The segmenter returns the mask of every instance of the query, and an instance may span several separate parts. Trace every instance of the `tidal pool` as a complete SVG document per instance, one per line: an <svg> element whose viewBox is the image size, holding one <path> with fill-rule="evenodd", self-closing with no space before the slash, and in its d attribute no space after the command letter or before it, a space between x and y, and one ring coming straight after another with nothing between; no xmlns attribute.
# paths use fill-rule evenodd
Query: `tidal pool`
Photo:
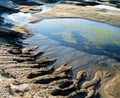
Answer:
<svg viewBox="0 0 120 98"><path fill-rule="evenodd" d="M55 64L58 66L64 63L69 63L67 64L72 65L74 70L87 69L90 71L92 70L94 71L99 69L107 69L107 70L117 66L117 69L120 65L120 27L113 26L108 24L82 19L70 18L65 18L61 19L45 19L39 22L31 24L27 24L27 28L35 35L25 40L27 42L29 42L29 45L37 45L41 47L39 49L45 50L45 53L41 56L46 56L56 58L58 59Z"/></svg>
<svg viewBox="0 0 120 98"><path fill-rule="evenodd" d="M35 34L34 35L24 40L25 44L27 42L28 44L24 46L26 47L38 45L40 49L46 51L40 56L46 56L51 58L55 58L58 60L54 63L55 67L59 67L62 64L67 63L72 66L73 70L74 74L75 73L81 69L83 69L87 70L91 74L98 70L120 71L120 27L114 26L107 24L88 20L84 19L70 18L59 18L57 19L45 19L39 22L35 23L27 23L29 22L24 23L31 33ZM19 20L14 17L14 15L9 15L12 16L11 20L18 24L19 24ZM18 17L22 19L23 18L18 16Z"/></svg>
<svg viewBox="0 0 120 98"><path fill-rule="evenodd" d="M81 19L76 19L72 18L74 19L46 19L40 22L33 24L32 25L31 32L32 30L38 34L38 35L40 34L45 36L49 38L47 39L51 39L60 43L62 45L60 46L70 47L75 49L79 51L83 51L83 52L91 54L104 55L108 56L112 58L114 58L119 61L120 61L120 27L117 27L110 25L102 23L95 22L87 20Z"/></svg>

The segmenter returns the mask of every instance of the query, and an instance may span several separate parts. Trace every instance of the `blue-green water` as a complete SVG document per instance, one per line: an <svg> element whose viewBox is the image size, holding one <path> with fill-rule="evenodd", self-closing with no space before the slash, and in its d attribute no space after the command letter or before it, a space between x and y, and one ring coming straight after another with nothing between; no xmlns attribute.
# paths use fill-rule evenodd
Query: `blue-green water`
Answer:
<svg viewBox="0 0 120 98"><path fill-rule="evenodd" d="M108 24L96 22L88 20L71 18L72 19L48 19L42 20L42 21L37 23L31 24L31 28L29 28L39 35L40 34L45 36L49 38L47 39L51 39L60 43L61 46L70 47L75 49L79 51L81 51L87 53L91 55L93 54L98 55L102 55L107 56L111 58L115 59L118 61L120 61L120 27L113 26ZM48 42L49 44L49 41Z"/></svg>

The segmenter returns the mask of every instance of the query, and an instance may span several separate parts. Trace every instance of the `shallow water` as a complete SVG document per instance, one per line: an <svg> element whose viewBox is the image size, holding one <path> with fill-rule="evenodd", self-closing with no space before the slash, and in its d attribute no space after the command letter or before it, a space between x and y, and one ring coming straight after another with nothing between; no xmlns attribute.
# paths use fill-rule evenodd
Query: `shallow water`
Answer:
<svg viewBox="0 0 120 98"><path fill-rule="evenodd" d="M81 19L76 19L72 18L74 19L46 19L40 22L34 24L30 24L32 25L32 28L30 28L31 31L36 32L35 34L40 34L45 36L48 37L48 38L58 42L62 45L60 46L70 47L76 49L76 50L91 54L104 55L106 55L112 58L114 58L119 61L120 61L120 41L120 28L110 25L102 23L95 22L87 20ZM27 27L29 28L29 26Z"/></svg>
<svg viewBox="0 0 120 98"><path fill-rule="evenodd" d="M57 60L55 63L56 67L58 67L62 64L67 63L73 68L73 72L75 73L81 69L83 69L88 70L91 74L98 70L118 70L120 67L120 27L113 26L108 24L82 19L70 18L62 18L60 19L45 19L39 22L35 23L25 23L26 27L28 28L30 32L34 34L32 37L27 38L27 39L23 41L28 43L29 44L24 46L27 47L36 45L40 47L38 48L45 51L45 52L42 56L46 56L52 58L56 58ZM17 19L12 16L14 19L13 21L17 22Z"/></svg>
<svg viewBox="0 0 120 98"><path fill-rule="evenodd" d="M68 18L70 19L46 19L40 22L32 24L28 24L27 26L30 31L35 34L34 36L29 38L25 40L25 42L29 42L29 45L37 45L41 47L39 49L45 50L45 53L41 56L47 56L52 58L56 58L58 59L55 63L56 67L57 67L64 63L68 63L68 64L73 66L74 73L81 69L86 69L91 72L93 72L100 69L105 70L111 70L115 68L117 65L117 69L120 65L120 27L113 26L108 24L96 22L88 20L82 19Z"/></svg>

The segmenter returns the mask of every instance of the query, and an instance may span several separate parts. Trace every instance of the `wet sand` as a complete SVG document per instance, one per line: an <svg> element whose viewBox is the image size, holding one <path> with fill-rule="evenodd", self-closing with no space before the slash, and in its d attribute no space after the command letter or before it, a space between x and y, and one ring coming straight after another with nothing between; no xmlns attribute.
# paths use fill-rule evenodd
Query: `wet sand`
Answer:
<svg viewBox="0 0 120 98"><path fill-rule="evenodd" d="M56 70L52 64L57 60L53 58L42 57L42 55L38 60L37 56L45 52L41 50L40 50L35 53L30 53L30 51L33 51L39 47L36 47L36 46L25 48L22 45L19 41L20 40L15 40L15 42L12 38L10 43L10 40L3 38L5 42L0 43L0 58L1 56L0 63L0 94L1 98L5 98L3 97L10 98L42 98L46 97L51 98L92 98L90 97L99 98L100 91L101 93L103 89L110 89L108 88L111 87L111 89L115 89L113 88L117 86L115 85L111 86L107 85L106 88L102 87L102 88L97 86L100 85L105 85L106 81L107 81L114 75L107 71L97 71L93 77L93 78L89 80L87 78L89 73L84 70L79 70L74 79L70 74L72 70L72 66L67 66L67 64L63 64L58 68ZM111 90L107 90L106 93L104 92L105 97L102 98L107 98L109 92L112 93L112 91ZM119 77L115 77L115 79L119 80ZM113 80L109 82L114 84ZM17 44L15 43L18 42ZM115 94L117 93L116 91Z"/></svg>
<svg viewBox="0 0 120 98"><path fill-rule="evenodd" d="M54 5L51 11L45 13L39 14L34 15L37 17L52 18L68 18L72 17L77 18L82 18L96 21L101 22L102 22L118 26L120 26L120 12L118 11L113 11L109 10L103 11L102 9L89 7L83 6L79 6L67 4L58 4Z"/></svg>

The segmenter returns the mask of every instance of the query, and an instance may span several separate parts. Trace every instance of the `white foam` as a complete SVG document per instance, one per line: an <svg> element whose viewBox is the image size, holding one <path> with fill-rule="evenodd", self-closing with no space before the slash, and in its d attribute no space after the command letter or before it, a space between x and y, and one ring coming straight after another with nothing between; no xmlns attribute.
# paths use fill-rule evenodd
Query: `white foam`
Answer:
<svg viewBox="0 0 120 98"><path fill-rule="evenodd" d="M16 13L8 15L8 18L16 23L25 24L27 23L27 20L26 19L30 17L32 17L31 13L25 13L19 12L17 13Z"/></svg>
<svg viewBox="0 0 120 98"><path fill-rule="evenodd" d="M8 23L17 24L24 24L25 25L29 23L27 20L29 18L33 16L35 14L29 13L17 12L19 13L7 14L9 13L5 13L1 16L5 18L4 23ZM35 6L35 7L43 9L42 10L42 11L35 13L37 14L44 13L52 9L51 8L49 5L44 5L42 6Z"/></svg>

